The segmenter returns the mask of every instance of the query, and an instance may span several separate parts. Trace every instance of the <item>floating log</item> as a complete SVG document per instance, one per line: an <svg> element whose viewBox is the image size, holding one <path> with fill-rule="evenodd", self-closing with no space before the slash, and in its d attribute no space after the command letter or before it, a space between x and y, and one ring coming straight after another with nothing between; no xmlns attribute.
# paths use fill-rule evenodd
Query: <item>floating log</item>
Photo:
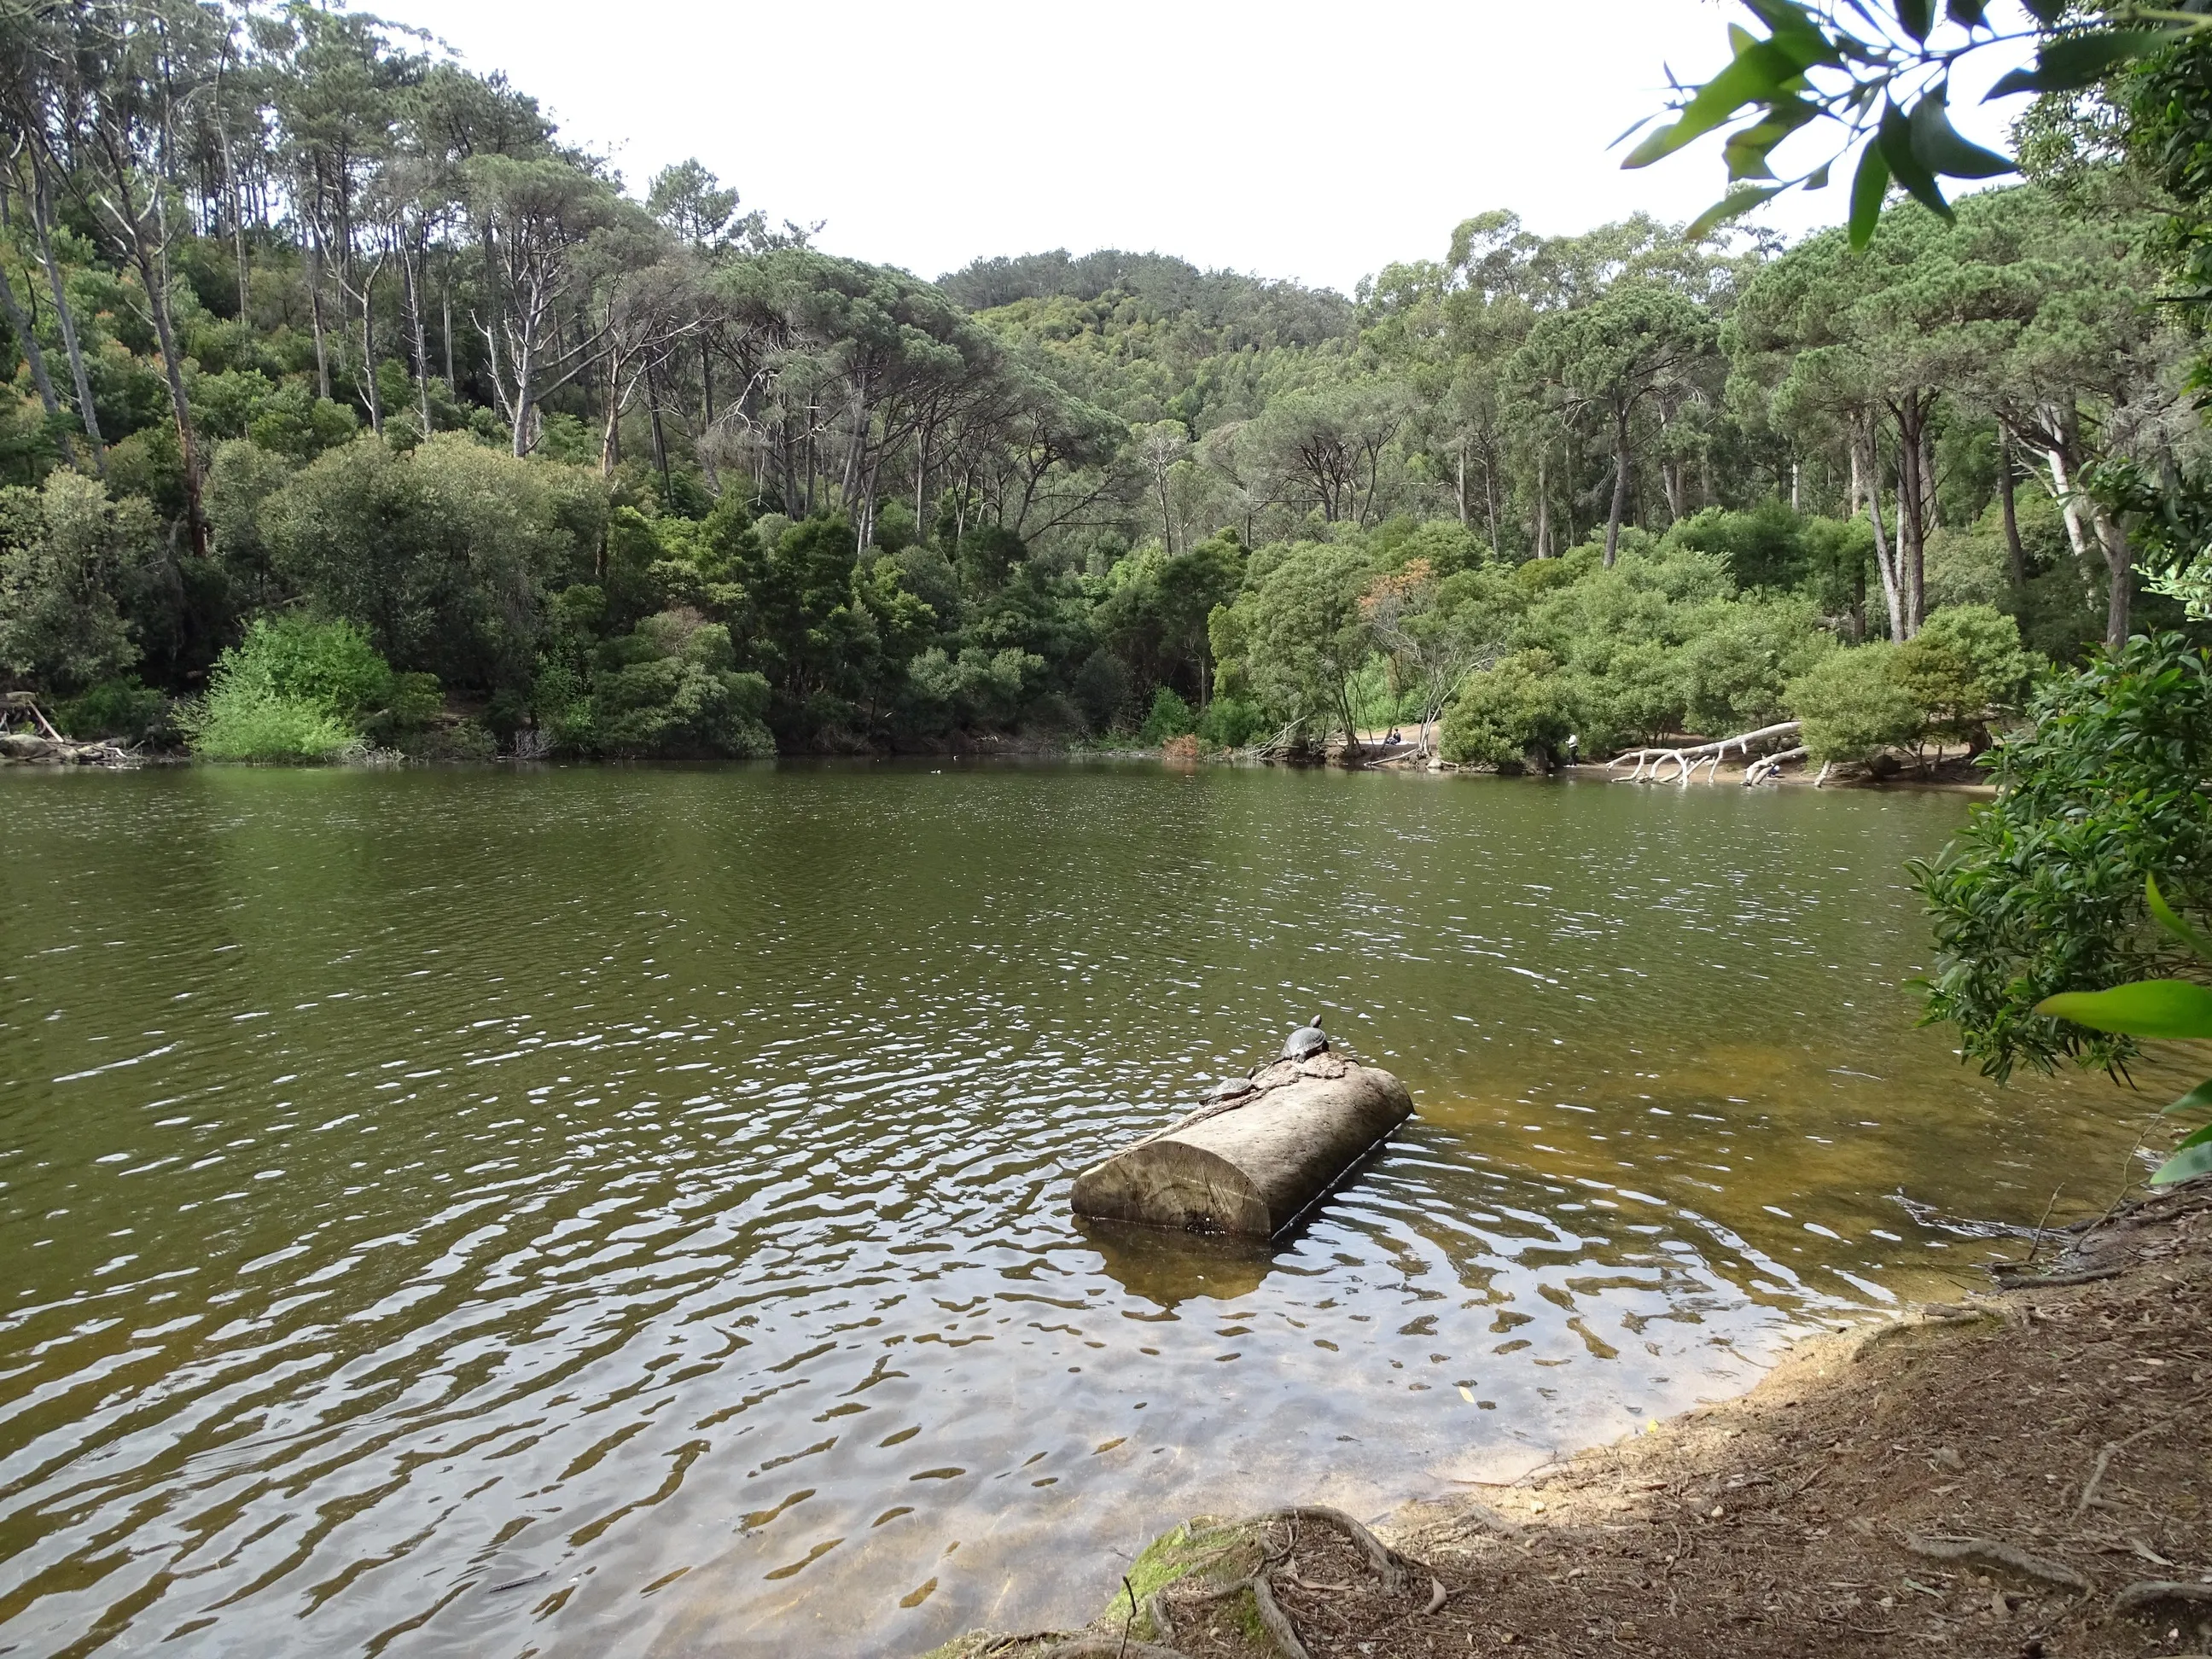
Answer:
<svg viewBox="0 0 2212 1659"><path fill-rule="evenodd" d="M1395 1076L1326 1051L1301 1060L1284 1060L1219 1092L1207 1105L1083 1171L1075 1181L1071 1201L1077 1215L1200 1232L1268 1237L1289 1224L1413 1112L1408 1091Z"/></svg>

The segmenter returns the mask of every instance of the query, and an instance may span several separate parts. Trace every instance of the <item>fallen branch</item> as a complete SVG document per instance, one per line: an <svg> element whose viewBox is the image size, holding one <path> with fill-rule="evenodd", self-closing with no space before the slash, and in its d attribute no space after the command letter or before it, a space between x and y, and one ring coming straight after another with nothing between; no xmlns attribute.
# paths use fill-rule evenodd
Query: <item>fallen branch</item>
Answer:
<svg viewBox="0 0 2212 1659"><path fill-rule="evenodd" d="M1699 765L1710 765L1711 776L1717 776L1719 761L1732 750L1749 758L1749 745L1799 733L1802 722L1788 720L1708 743L1677 748L1642 748L1625 752L1608 763L1609 769L1632 760L1635 768L1628 776L1613 778L1613 781L1666 781L1665 768L1671 763L1680 774L1674 781L1686 787ZM1802 755L1801 748L1792 754Z"/></svg>
<svg viewBox="0 0 2212 1659"><path fill-rule="evenodd" d="M1810 751L1806 746L1800 745L1767 756L1752 763L1747 769L1742 781L1746 787L1752 787L1769 781L1778 775L1782 767L1788 763L1806 758Z"/></svg>

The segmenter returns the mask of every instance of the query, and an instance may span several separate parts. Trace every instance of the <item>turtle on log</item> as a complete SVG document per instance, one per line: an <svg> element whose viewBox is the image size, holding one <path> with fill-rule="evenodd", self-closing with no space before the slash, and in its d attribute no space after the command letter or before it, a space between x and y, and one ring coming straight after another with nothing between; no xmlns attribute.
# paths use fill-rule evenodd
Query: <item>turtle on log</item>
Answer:
<svg viewBox="0 0 2212 1659"><path fill-rule="evenodd" d="M1328 1037L1322 1029L1322 1016L1316 1014L1304 1025L1295 1029L1290 1033L1282 1048L1280 1058L1286 1060L1301 1061L1328 1050L1331 1045Z"/></svg>

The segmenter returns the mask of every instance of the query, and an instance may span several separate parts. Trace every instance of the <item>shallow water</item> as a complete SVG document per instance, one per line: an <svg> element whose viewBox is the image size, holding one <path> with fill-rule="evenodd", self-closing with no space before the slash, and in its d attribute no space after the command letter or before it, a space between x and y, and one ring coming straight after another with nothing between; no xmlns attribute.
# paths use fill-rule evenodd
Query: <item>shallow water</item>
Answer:
<svg viewBox="0 0 2212 1659"><path fill-rule="evenodd" d="M1940 1216L2026 1224L2102 1200L2119 1178L2143 1108L2099 1079L1983 1083L1912 1018L1925 935L1899 866L1936 849L1968 810L1960 798L1108 767L975 769L858 765L692 770L191 772L0 777L0 1650L619 1654L915 1653L977 1621L1018 1627L1087 1618L1145 1538L1186 1514L1310 1496L1372 1513L1395 1499L1501 1473L1747 1384L1775 1345L1816 1322L1854 1319L2008 1249ZM1420 1115L1296 1235L1259 1250L1078 1227L1064 1210L1071 1173L1121 1136L1156 1125L1318 1009L1358 1054L1407 1080Z"/></svg>

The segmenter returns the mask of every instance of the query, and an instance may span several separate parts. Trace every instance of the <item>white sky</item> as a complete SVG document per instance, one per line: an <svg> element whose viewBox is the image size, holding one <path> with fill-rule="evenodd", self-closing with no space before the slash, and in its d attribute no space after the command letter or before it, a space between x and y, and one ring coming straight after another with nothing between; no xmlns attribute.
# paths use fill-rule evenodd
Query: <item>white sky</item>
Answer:
<svg viewBox="0 0 2212 1659"><path fill-rule="evenodd" d="M984 254L1119 246L1343 289L1392 259L1440 256L1456 222L1489 207L1510 208L1542 234L1574 233L1642 208L1674 222L1689 219L1723 191L1723 170L1711 141L1651 168L1626 173L1607 146L1632 122L1663 104L1666 63L1684 80L1701 79L1727 58L1725 25L1742 14L1720 0L1152 0L1078 7L1048 0L846 0L834 5L707 0L357 0L358 9L433 31L477 70L500 70L547 106L569 139L610 155L637 192L660 166L695 155L773 220L827 221L819 246L934 276ZM1843 216L1839 185L1768 210L1767 222L1791 235ZM2001 137L2002 120L1974 107L1963 85L1953 99L1960 127L1987 143Z"/></svg>

